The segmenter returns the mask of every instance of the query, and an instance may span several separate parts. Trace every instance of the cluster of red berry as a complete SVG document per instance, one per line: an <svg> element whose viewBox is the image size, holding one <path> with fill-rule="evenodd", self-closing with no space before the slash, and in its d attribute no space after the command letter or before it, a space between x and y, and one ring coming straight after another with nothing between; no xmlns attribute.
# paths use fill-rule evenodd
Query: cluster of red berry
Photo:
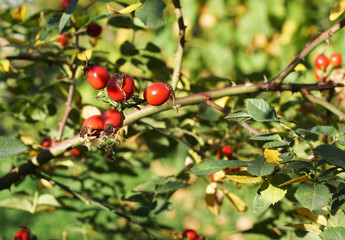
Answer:
<svg viewBox="0 0 345 240"><path fill-rule="evenodd" d="M232 160L232 150L230 146L226 145L227 146L223 146L217 153L217 155L218 159L222 159L226 156L228 160ZM210 174L209 173L209 177L212 182L216 182L221 181L220 179L216 178L214 173ZM225 173L229 171L235 171L241 169L237 167L235 168L228 168L221 170Z"/></svg>
<svg viewBox="0 0 345 240"><path fill-rule="evenodd" d="M337 52L335 53L334 53L328 58L323 54L318 55L315 59L314 61L314 65L316 68L314 71L314 75L316 78L317 79L322 81L323 82L325 81L330 72L331 68L335 67L336 68L337 68L341 66L342 58L341 54ZM331 66L330 68L327 66Z"/></svg>
<svg viewBox="0 0 345 240"><path fill-rule="evenodd" d="M91 65L87 64L84 70L86 74L86 77L90 86L98 90L100 90L106 87L106 91L109 98L120 105L121 103L131 99L135 91L135 81L128 75L120 72L115 74L111 77L107 70L103 66ZM124 119L124 116L122 112L115 109L112 109L105 112L103 116L99 115L94 115L87 118L84 122L80 134L81 137L98 137L104 130L105 137L110 137L114 135L118 129L122 127ZM157 106L165 103L173 93L172 89L169 84L160 83L156 83L147 87L144 93L144 98L150 105Z"/></svg>

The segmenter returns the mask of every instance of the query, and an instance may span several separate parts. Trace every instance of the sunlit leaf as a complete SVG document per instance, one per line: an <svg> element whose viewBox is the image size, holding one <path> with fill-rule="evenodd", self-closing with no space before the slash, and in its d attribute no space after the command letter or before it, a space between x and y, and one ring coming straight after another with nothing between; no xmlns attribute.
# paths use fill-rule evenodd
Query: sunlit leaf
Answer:
<svg viewBox="0 0 345 240"><path fill-rule="evenodd" d="M294 69L294 71L299 72L305 72L307 69L305 65L301 63L299 63L299 65L298 63Z"/></svg>
<svg viewBox="0 0 345 240"><path fill-rule="evenodd" d="M226 199L232 204L239 213L243 213L243 212L247 211L247 206L245 202L240 198L236 195L232 193L228 193L226 194L225 195Z"/></svg>
<svg viewBox="0 0 345 240"><path fill-rule="evenodd" d="M297 182L307 182L312 180L310 179L309 175L303 175L305 176L301 176L287 181L279 185L279 187L291 184Z"/></svg>
<svg viewBox="0 0 345 240"><path fill-rule="evenodd" d="M278 164L283 161L282 160L279 156L281 155L279 151L275 149L267 148L264 150L264 156L266 160L267 164L268 163Z"/></svg>
<svg viewBox="0 0 345 240"><path fill-rule="evenodd" d="M23 21L26 15L28 7L25 5L22 6L13 10L11 14L13 20L19 21Z"/></svg>
<svg viewBox="0 0 345 240"><path fill-rule="evenodd" d="M87 58L88 60L91 59L92 54L92 50L88 49L87 49L81 53L79 53L77 54L77 58L82 61L86 61Z"/></svg>
<svg viewBox="0 0 345 240"><path fill-rule="evenodd" d="M262 197L260 193L256 193L256 194L253 201L253 212L254 216L257 216L264 212L271 204L271 203L267 201Z"/></svg>
<svg viewBox="0 0 345 240"><path fill-rule="evenodd" d="M342 0L334 4L329 16L329 19L332 21L336 20L341 14L342 16L342 14L345 10L345 0Z"/></svg>
<svg viewBox="0 0 345 240"><path fill-rule="evenodd" d="M107 7L109 14L113 15L118 14L127 14L132 12L138 9L142 6L142 3L140 2L138 3L132 4L126 7L121 9L122 10L117 10L113 8L108 5L107 6Z"/></svg>
<svg viewBox="0 0 345 240"><path fill-rule="evenodd" d="M21 153L27 150L27 147L20 141L19 140L3 136L0 136L0 159L3 158Z"/></svg>
<svg viewBox="0 0 345 240"><path fill-rule="evenodd" d="M274 204L283 199L287 192L287 190L285 189L283 189L270 182L264 182L261 187L260 192L261 196L268 202L272 204Z"/></svg>
<svg viewBox="0 0 345 240"><path fill-rule="evenodd" d="M247 110L254 120L262 122L269 121L279 121L279 120L273 107L263 99L247 99L246 103L247 105Z"/></svg>
<svg viewBox="0 0 345 240"><path fill-rule="evenodd" d="M254 176L247 172L243 171L228 171L225 176L228 180L241 183L251 184L260 182L262 179L263 178Z"/></svg>
<svg viewBox="0 0 345 240"><path fill-rule="evenodd" d="M202 175L214 173L219 171L228 167L237 167L246 166L246 163L241 161L235 160L228 161L220 160L211 160L213 161L209 161L203 162L200 164L190 169L190 173L194 174L195 175Z"/></svg>
<svg viewBox="0 0 345 240"><path fill-rule="evenodd" d="M139 18L145 25L148 28L156 29L164 25L165 23L163 16L163 12L166 6L166 5L163 0L146 0L143 5L142 8L135 12L135 16Z"/></svg>
<svg viewBox="0 0 345 240"><path fill-rule="evenodd" d="M336 227L332 228L328 228L326 229L321 233L319 235L319 237L323 240L341 240L345 239L345 227Z"/></svg>

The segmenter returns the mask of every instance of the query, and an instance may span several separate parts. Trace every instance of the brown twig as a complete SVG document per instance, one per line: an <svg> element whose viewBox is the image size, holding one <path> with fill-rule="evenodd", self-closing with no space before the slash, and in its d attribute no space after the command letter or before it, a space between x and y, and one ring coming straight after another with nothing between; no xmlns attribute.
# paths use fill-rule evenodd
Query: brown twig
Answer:
<svg viewBox="0 0 345 240"><path fill-rule="evenodd" d="M176 91L177 84L179 80L181 72L183 55L184 51L185 39L185 31L186 27L184 23L180 2L179 0L173 0L173 3L175 7L174 11L177 18L179 30L179 39L177 47L177 50L175 54L175 63L172 77L171 81L171 85L174 91L175 89Z"/></svg>

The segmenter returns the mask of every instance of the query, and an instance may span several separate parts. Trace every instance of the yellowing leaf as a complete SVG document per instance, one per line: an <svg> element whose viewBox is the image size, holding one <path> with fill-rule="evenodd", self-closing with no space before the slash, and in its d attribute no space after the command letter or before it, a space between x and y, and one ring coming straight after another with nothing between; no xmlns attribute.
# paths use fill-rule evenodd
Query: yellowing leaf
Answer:
<svg viewBox="0 0 345 240"><path fill-rule="evenodd" d="M53 188L53 184L50 182L44 179L40 179L39 186L39 188L40 190L45 189L49 189Z"/></svg>
<svg viewBox="0 0 345 240"><path fill-rule="evenodd" d="M281 200L286 195L287 191L286 189L283 189L273 185L274 184L268 183L267 184L269 185L265 185L265 183L262 185L266 187L260 191L261 196L268 202L272 204L274 204Z"/></svg>
<svg viewBox="0 0 345 240"><path fill-rule="evenodd" d="M288 224L285 226L293 227L293 228L302 230L312 232L321 233L321 231L318 226L313 225L309 224Z"/></svg>
<svg viewBox="0 0 345 240"><path fill-rule="evenodd" d="M23 6L22 6L13 10L11 14L13 20L19 21L23 21L25 16L26 16L27 10L27 6L25 5Z"/></svg>
<svg viewBox="0 0 345 240"><path fill-rule="evenodd" d="M229 201L235 208L239 213L243 213L243 212L247 211L247 206L245 202L240 198L236 195L232 193L227 193L225 196Z"/></svg>
<svg viewBox="0 0 345 240"><path fill-rule="evenodd" d="M28 46L29 44L29 42L25 41L26 42L18 40L13 38L1 35L0 34L0 38L1 38L5 39L11 43L18 44L16 45Z"/></svg>
<svg viewBox="0 0 345 240"><path fill-rule="evenodd" d="M87 48L84 52L80 53L77 54L77 58L82 61L86 61L85 54L88 60L91 58L92 54L92 50L88 49Z"/></svg>
<svg viewBox="0 0 345 240"><path fill-rule="evenodd" d="M136 10L142 6L142 3L140 2L138 3L132 4L120 10L117 10L113 8L108 5L107 6L107 7L109 14L113 15L118 14L127 14L132 12Z"/></svg>
<svg viewBox="0 0 345 240"><path fill-rule="evenodd" d="M224 108L226 104L226 103L229 99L229 97L225 96L227 97L224 97L214 100L215 103L220 106Z"/></svg>
<svg viewBox="0 0 345 240"><path fill-rule="evenodd" d="M263 178L254 176L247 172L243 171L228 171L225 176L228 180L240 183L246 183L248 184L253 183L257 183L261 181L262 179Z"/></svg>
<svg viewBox="0 0 345 240"><path fill-rule="evenodd" d="M314 223L318 223L318 224L326 226L327 224L327 217L324 215L313 215L311 211L309 209L305 208L299 208L292 211L292 215L297 218L302 219L302 220Z"/></svg>
<svg viewBox="0 0 345 240"><path fill-rule="evenodd" d="M188 153L192 156L196 163L196 164L200 164L202 160L199 154L198 154L193 150L189 150Z"/></svg>
<svg viewBox="0 0 345 240"><path fill-rule="evenodd" d="M294 71L299 72L305 72L307 69L305 65L301 63L297 64L297 65L294 69Z"/></svg>
<svg viewBox="0 0 345 240"><path fill-rule="evenodd" d="M206 204L208 208L211 213L217 216L219 215L221 209L223 196L224 196L222 192L216 189L217 187L217 183L213 182L206 187L206 194L205 198Z"/></svg>
<svg viewBox="0 0 345 240"><path fill-rule="evenodd" d="M1 59L0 62L0 71L5 73L9 72L10 66L10 61L6 59Z"/></svg>
<svg viewBox="0 0 345 240"><path fill-rule="evenodd" d="M305 176L298 177L285 182L279 185L279 187L283 186L297 182L306 182L310 181L310 177L307 175L303 175Z"/></svg>
<svg viewBox="0 0 345 240"><path fill-rule="evenodd" d="M290 19L286 21L285 21L283 26L282 29L282 33L280 38L280 42L284 45L286 45L290 43L294 36L296 31L298 28L298 23L294 20Z"/></svg>
<svg viewBox="0 0 345 240"><path fill-rule="evenodd" d="M280 152L278 150L270 148L266 148L264 151L264 156L266 160L267 163L271 163L278 164L283 160L277 156L281 155L280 154Z"/></svg>
<svg viewBox="0 0 345 240"><path fill-rule="evenodd" d="M336 20L345 10L345 0L342 0L340 1L335 4L334 5L330 13L329 19L332 21Z"/></svg>

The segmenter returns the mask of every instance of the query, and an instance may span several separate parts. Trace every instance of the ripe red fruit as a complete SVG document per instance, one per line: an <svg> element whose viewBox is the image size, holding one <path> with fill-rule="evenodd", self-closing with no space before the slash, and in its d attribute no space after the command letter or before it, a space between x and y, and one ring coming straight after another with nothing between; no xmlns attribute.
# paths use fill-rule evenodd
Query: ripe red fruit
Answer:
<svg viewBox="0 0 345 240"><path fill-rule="evenodd" d="M186 229L183 233L183 238L187 238L186 237L190 239L188 240L196 240L198 237L197 233L193 230L191 229Z"/></svg>
<svg viewBox="0 0 345 240"><path fill-rule="evenodd" d="M317 80L320 80L321 78L322 70L317 68L314 70L314 75Z"/></svg>
<svg viewBox="0 0 345 240"><path fill-rule="evenodd" d="M77 157L80 157L82 154L83 153L79 150L75 148L74 148L71 150L73 154Z"/></svg>
<svg viewBox="0 0 345 240"><path fill-rule="evenodd" d="M113 100L117 102L121 101L125 101L129 99L133 96L135 89L135 85L133 79L129 76L123 73L115 73L109 80L107 84L107 92L109 97ZM121 91L121 87L122 89L124 91Z"/></svg>
<svg viewBox="0 0 345 240"><path fill-rule="evenodd" d="M106 135L110 135L113 134L115 129L122 127L123 123L123 115L118 111L114 109L112 109L105 112L102 117L102 126L105 130Z"/></svg>
<svg viewBox="0 0 345 240"><path fill-rule="evenodd" d="M165 103L169 98L171 94L172 89L171 89L170 85L169 85L162 83L156 83L147 87L145 91L144 92L144 97L149 104L155 106L161 105Z"/></svg>
<svg viewBox="0 0 345 240"><path fill-rule="evenodd" d="M322 69L327 67L329 63L328 59L325 55L321 54L317 56L314 61L314 64L316 68Z"/></svg>
<svg viewBox="0 0 345 240"><path fill-rule="evenodd" d="M330 56L329 61L329 63L333 65L334 67L338 67L340 66L342 61L342 57L340 53L336 52L337 53L334 53Z"/></svg>
<svg viewBox="0 0 345 240"><path fill-rule="evenodd" d="M100 35L102 31L102 28L99 24L95 23L90 23L87 27L87 34L92 37L96 37Z"/></svg>
<svg viewBox="0 0 345 240"><path fill-rule="evenodd" d="M220 149L217 153L217 155L218 159L222 159L223 155L223 154L229 159L227 160L231 160L232 158L232 150L230 146L223 146L220 152Z"/></svg>
<svg viewBox="0 0 345 240"><path fill-rule="evenodd" d="M214 182L215 181L213 172L212 174L209 174L209 177L212 182Z"/></svg>
<svg viewBox="0 0 345 240"><path fill-rule="evenodd" d="M62 45L64 46L68 44L69 40L73 37L72 36L71 34L66 34L60 33L60 37L58 38L58 42Z"/></svg>
<svg viewBox="0 0 345 240"><path fill-rule="evenodd" d="M30 236L30 229L27 227L25 226L21 228L23 229L19 231L15 234L14 239L15 240L29 240Z"/></svg>
<svg viewBox="0 0 345 240"><path fill-rule="evenodd" d="M66 10L69 5L72 1L73 0L62 0L61 4L61 8L64 12Z"/></svg>
<svg viewBox="0 0 345 240"><path fill-rule="evenodd" d="M80 136L83 137L87 134L91 136L98 136L100 132L102 129L102 119L101 115L94 115L89 117L84 121L84 122L80 132Z"/></svg>
<svg viewBox="0 0 345 240"><path fill-rule="evenodd" d="M91 86L92 87L99 90L100 89L104 88L107 84L107 83L110 78L110 76L107 70L101 66L93 66L87 69L87 74L86 76L88 81Z"/></svg>
<svg viewBox="0 0 345 240"><path fill-rule="evenodd" d="M47 139L43 139L41 143L42 148L46 148L50 147L52 142L50 138L45 138Z"/></svg>

